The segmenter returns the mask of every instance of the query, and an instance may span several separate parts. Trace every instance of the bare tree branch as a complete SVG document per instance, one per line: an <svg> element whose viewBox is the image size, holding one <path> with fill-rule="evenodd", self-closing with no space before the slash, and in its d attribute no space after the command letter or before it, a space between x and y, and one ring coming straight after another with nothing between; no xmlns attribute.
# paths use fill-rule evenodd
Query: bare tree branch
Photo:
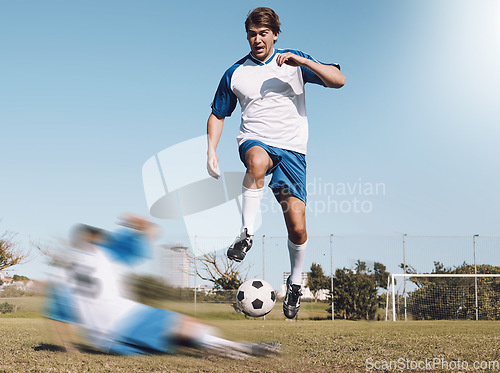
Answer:
<svg viewBox="0 0 500 373"><path fill-rule="evenodd" d="M248 274L248 268L245 274L242 274L242 264L231 261L224 255L218 257L216 252L209 252L197 257L196 257L191 253L188 258L195 269L194 274L202 279L213 283L216 288L227 289L237 289L241 283L245 281Z"/></svg>
<svg viewBox="0 0 500 373"><path fill-rule="evenodd" d="M1 270L20 264L25 263L30 260L30 253L20 247L20 244L14 240L16 235L10 232L4 232L0 237L0 270Z"/></svg>
<svg viewBox="0 0 500 373"><path fill-rule="evenodd" d="M39 253L48 258L49 262L48 264L55 267L65 267L67 264L66 255L69 244L66 240L58 239L57 242L43 243L39 242L31 241L31 246L37 249Z"/></svg>

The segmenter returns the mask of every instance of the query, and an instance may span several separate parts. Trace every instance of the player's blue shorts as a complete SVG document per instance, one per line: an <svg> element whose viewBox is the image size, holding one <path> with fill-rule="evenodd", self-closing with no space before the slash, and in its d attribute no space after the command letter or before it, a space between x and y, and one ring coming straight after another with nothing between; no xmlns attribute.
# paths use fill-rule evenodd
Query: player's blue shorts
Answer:
<svg viewBox="0 0 500 373"><path fill-rule="evenodd" d="M269 185L278 201L280 192L288 193L300 199L305 203L307 202L306 179L306 162L304 154L267 145L260 141L256 140L246 140L239 147L240 158L245 165L245 155L248 150L254 146L259 146L266 150L273 162L273 167L265 175L273 174Z"/></svg>
<svg viewBox="0 0 500 373"><path fill-rule="evenodd" d="M135 355L157 353L174 353L176 349L175 336L175 332L179 330L179 326L183 316L175 312L163 309L156 308L141 304L137 304L131 313L120 322L113 334L112 340L100 346L103 350L108 351L113 354L126 355Z"/></svg>
<svg viewBox="0 0 500 373"><path fill-rule="evenodd" d="M75 323L79 322L78 312L71 293L68 286L57 284L49 284L46 295L44 311L44 317L58 321L69 323Z"/></svg>

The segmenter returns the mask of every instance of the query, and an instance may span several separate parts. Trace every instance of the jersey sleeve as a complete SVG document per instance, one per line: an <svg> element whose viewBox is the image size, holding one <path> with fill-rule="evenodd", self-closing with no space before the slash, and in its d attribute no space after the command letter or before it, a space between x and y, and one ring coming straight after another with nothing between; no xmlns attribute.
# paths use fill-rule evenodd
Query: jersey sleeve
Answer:
<svg viewBox="0 0 500 373"><path fill-rule="evenodd" d="M237 103L237 97L231 89L231 78L234 71L237 66L234 66L227 70L221 79L217 90L215 96L211 105L212 113L220 117L227 117L231 115L235 108Z"/></svg>
<svg viewBox="0 0 500 373"><path fill-rule="evenodd" d="M116 232L108 233L105 241L101 245L104 249L113 259L120 263L125 264L130 266L134 266L152 257L152 249L148 241L143 233L133 229L128 228L124 228Z"/></svg>
<svg viewBox="0 0 500 373"><path fill-rule="evenodd" d="M320 85L325 86L324 82L311 70L301 65L302 76L303 76L304 83L311 83ZM324 63L317 60L311 56L301 51L297 50L286 50L283 52L291 52L298 55L318 63L325 65L329 65L337 67L340 71L340 65L336 63Z"/></svg>

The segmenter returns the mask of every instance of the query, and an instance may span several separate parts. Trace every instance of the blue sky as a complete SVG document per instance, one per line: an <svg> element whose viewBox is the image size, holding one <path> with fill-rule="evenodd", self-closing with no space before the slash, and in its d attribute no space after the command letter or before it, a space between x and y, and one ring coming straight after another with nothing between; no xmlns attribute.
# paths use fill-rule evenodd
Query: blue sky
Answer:
<svg viewBox="0 0 500 373"><path fill-rule="evenodd" d="M495 1L432 0L418 1L316 1L305 8L302 1L241 2L93 1L5 1L0 3L0 82L0 231L17 231L19 240L28 247L30 240L46 242L65 236L73 223L84 222L112 230L117 214L127 210L148 216L140 170L146 160L161 150L204 133L211 102L220 77L229 66L249 52L243 25L247 12L260 5L272 7L280 16L283 28L276 47L301 49L323 62L340 62L348 83L338 91L309 85L306 98L310 130L308 154L308 181L325 185L384 184L384 194L359 196L371 206L370 213L341 212L308 214L309 235L478 234L498 234L500 137L498 101L500 94L500 4ZM226 122L218 153L223 170L243 171L235 149L240 115L238 110ZM279 212L264 215L260 234L279 236L286 234ZM154 220L164 228L163 242L168 242L185 231L182 221ZM15 271L36 278L44 269L39 257ZM313 195L310 199L317 210L326 197Z"/></svg>

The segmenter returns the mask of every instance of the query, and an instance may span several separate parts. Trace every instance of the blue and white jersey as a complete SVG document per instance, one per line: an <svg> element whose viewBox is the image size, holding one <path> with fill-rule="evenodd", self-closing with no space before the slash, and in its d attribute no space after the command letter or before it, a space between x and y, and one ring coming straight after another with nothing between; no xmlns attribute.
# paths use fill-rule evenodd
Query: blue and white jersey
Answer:
<svg viewBox="0 0 500 373"><path fill-rule="evenodd" d="M239 101L241 108L241 116L240 133L237 139L239 145L249 139L261 141L268 145L306 154L308 135L308 123L306 113L304 84L311 83L325 85L317 75L307 68L290 66L285 64L278 66L276 60L278 53L291 52L314 61L320 63L312 57L298 50L281 49L274 51L273 56L264 62L255 59L250 53L236 63L226 71L221 80L212 104L212 113L220 117L230 116ZM330 64L339 68L338 64Z"/></svg>
<svg viewBox="0 0 500 373"><path fill-rule="evenodd" d="M167 310L154 308L128 299L124 296L123 280L122 276L129 266L148 256L147 243L143 234L133 230L123 230L117 233L108 234L106 242L102 245L87 242L81 243L78 250L69 250L63 255L64 268L57 272L57 276L49 289L45 314L47 318L78 325L82 331L86 341L99 350L110 353L127 355L172 352L175 347L172 339L182 317L178 314Z"/></svg>
<svg viewBox="0 0 500 373"><path fill-rule="evenodd" d="M122 292L120 271L116 268L124 264L115 262L103 249L96 245L86 252L78 251L74 252L73 263L68 274L68 282L79 317L79 323L83 330L88 342L95 348L108 353L129 355L172 352L172 341L173 333L178 327L180 316L173 312L167 310L155 308L124 298Z"/></svg>

